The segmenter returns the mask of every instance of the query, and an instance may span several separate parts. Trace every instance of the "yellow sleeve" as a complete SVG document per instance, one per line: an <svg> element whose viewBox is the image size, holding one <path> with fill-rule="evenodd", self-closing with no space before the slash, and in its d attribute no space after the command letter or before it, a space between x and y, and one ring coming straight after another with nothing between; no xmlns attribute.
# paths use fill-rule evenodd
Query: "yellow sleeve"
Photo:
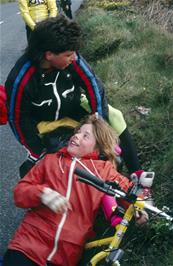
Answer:
<svg viewBox="0 0 173 266"><path fill-rule="evenodd" d="M112 128L114 129L118 136L120 136L124 130L125 130L127 126L125 121L124 118L124 117L121 111L112 107L111 105L108 105L109 111L109 121Z"/></svg>
<svg viewBox="0 0 173 266"><path fill-rule="evenodd" d="M118 136L120 136L124 130L125 130L127 126L122 113L120 110L116 109L110 105L108 103L109 117L109 121L111 126L115 131ZM82 94L81 97L81 104L80 104L86 111L90 113L91 111L88 100L87 101L86 95Z"/></svg>
<svg viewBox="0 0 173 266"><path fill-rule="evenodd" d="M49 16L52 17L56 17L58 14L58 10L56 5L56 1L54 0L47 0L47 3L49 11Z"/></svg>
<svg viewBox="0 0 173 266"><path fill-rule="evenodd" d="M36 24L33 20L30 15L28 6L27 1L28 0L20 0L18 1L19 5L19 9L23 18L23 19L28 26L33 30Z"/></svg>

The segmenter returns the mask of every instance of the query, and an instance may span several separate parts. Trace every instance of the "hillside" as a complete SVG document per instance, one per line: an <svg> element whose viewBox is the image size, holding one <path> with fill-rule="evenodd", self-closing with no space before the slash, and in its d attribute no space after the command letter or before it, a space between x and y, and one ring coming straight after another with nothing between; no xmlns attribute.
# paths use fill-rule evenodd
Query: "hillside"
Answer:
<svg viewBox="0 0 173 266"><path fill-rule="evenodd" d="M164 29L168 30L169 32L173 32L173 0L133 0L135 1L130 1L133 5L134 8L144 16L146 20L148 20L153 23L155 23L159 25Z"/></svg>
<svg viewBox="0 0 173 266"><path fill-rule="evenodd" d="M164 205L169 206L173 214L173 166L172 162L173 154L173 51L172 17L166 20L168 12L172 13L172 1L149 1L139 1L85 0L83 5L78 14L77 19L82 27L84 34L84 44L81 52L90 63L98 75L104 83L109 101L112 105L123 112L131 132L136 142L139 153L139 157L144 170L154 170L156 174L154 188L153 186L155 204L160 208ZM154 266L173 266L173 230L168 227L161 221L153 219L147 229L136 229L138 234L135 244L133 242L133 249L132 256L129 250L131 260L130 263L125 261L123 265ZM162 14L165 14L165 23L158 21L157 17L153 9L155 4L160 5ZM143 114L140 111L142 106L147 112ZM139 253L139 246L142 248Z"/></svg>

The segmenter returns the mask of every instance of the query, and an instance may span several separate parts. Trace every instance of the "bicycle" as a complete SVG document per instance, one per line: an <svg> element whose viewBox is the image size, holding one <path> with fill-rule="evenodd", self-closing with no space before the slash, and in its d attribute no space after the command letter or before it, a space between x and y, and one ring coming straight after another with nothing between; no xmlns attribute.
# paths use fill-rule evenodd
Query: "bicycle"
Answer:
<svg viewBox="0 0 173 266"><path fill-rule="evenodd" d="M129 207L125 211L122 220L119 224L115 226L115 232L113 236L104 238L90 242L85 245L85 249L90 249L94 247L108 246L107 248L99 252L92 257L87 265L89 266L104 265L120 266L120 262L125 252L119 247L122 241L132 219L135 215L136 211L141 211L146 209L158 215L163 217L172 224L173 220L173 217L172 217L163 211L149 204L141 198L136 196L137 192L139 186L137 182L129 193L125 193L117 189L111 184L100 179L93 175L92 175L85 170L78 168L75 169L75 174L79 176L78 180L85 183L95 187L97 189L107 194L108 195L116 197L120 197L124 199L129 203Z"/></svg>

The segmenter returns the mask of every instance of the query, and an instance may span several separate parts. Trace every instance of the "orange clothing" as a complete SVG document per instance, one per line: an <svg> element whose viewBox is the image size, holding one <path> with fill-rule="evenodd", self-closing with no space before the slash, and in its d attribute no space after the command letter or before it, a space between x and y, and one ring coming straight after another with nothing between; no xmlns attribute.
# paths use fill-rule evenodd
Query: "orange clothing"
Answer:
<svg viewBox="0 0 173 266"><path fill-rule="evenodd" d="M62 148L59 152L48 155L33 167L29 173L14 187L14 198L16 206L23 208L33 208L26 213L23 221L17 230L13 238L9 244L8 248L18 250L22 252L32 260L41 266L46 265L46 260L58 266L62 257L61 252L62 248L58 249L58 243L62 247L66 242L71 245L75 252L73 258L68 258L72 251L66 253L67 264L64 259L63 266L75 266L80 255L83 246L86 241L93 232L92 227L98 210L101 204L103 193L91 186L77 181L77 177L73 172L76 167L84 168L87 167L91 172L104 180L117 181L121 188L126 191L131 186L131 182L125 177L119 174L110 162L99 160L96 151L81 159L73 158L67 152L66 148ZM48 187L60 193L68 199L71 205L72 209L66 213L62 214L55 213L41 203L40 197L45 187Z"/></svg>

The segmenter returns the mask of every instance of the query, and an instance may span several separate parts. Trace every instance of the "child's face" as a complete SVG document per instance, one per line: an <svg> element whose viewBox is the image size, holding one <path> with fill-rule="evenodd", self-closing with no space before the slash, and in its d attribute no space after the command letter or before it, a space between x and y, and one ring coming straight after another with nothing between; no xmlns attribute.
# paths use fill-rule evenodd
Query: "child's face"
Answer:
<svg viewBox="0 0 173 266"><path fill-rule="evenodd" d="M79 158L94 151L96 147L96 141L95 137L93 133L92 126L91 124L84 124L70 139L67 149L68 151L71 155Z"/></svg>
<svg viewBox="0 0 173 266"><path fill-rule="evenodd" d="M50 67L52 67L62 70L69 66L76 58L76 52L72 51L66 51L62 53L56 54L49 51L47 53L46 51L45 58L47 62L48 62Z"/></svg>

